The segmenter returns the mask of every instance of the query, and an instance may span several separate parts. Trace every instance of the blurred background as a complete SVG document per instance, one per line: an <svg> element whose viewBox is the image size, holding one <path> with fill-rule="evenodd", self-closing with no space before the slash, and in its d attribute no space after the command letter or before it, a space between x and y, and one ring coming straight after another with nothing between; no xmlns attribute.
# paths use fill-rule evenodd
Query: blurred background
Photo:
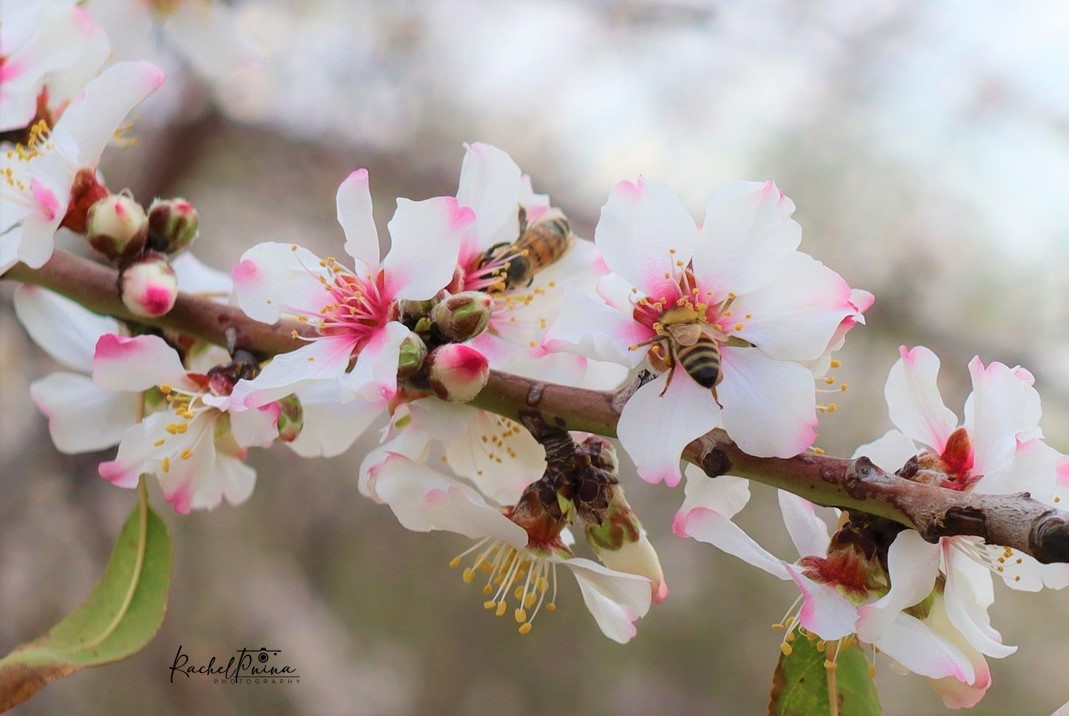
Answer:
<svg viewBox="0 0 1069 716"><path fill-rule="evenodd" d="M1031 368L1043 398L1045 435L1056 448L1069 452L1069 200L1068 10L1057 2L700 2L696 0L477 1L253 0L231 4L232 42L192 48L159 29L149 46L170 71L166 88L142 108L135 148L108 151L104 170L112 187L129 186L140 200L181 194L197 206L203 226L195 254L224 271L258 240L295 241L323 255L341 251L333 194L349 170L369 168L380 228L393 212L393 198L454 194L465 140L503 147L588 238L612 184L642 174L671 184L700 221L707 193L727 180L772 178L797 204L804 249L878 297L866 327L851 332L838 376L851 385L834 415L823 416L818 444L832 454L846 454L890 428L881 392L899 344L931 346L942 358L944 400L958 413L969 387L966 364L973 355ZM639 623L639 636L624 647L602 637L569 579L556 613L542 615L526 638L482 610L482 595L446 563L468 543L458 536L410 533L357 493L355 471L374 434L335 460L301 461L284 448L252 454L260 477L253 497L242 506L178 517L154 494L174 534L176 557L168 616L153 644L129 660L62 679L14 713L297 714L748 714L764 712L780 635L770 629L795 598L795 589L703 544L673 537L669 523L683 493L624 476L629 495L661 553L672 595ZM45 421L29 400L28 382L56 368L14 322L10 285L0 284L3 497L0 501L0 653L42 634L90 592L135 495L100 480L95 466L109 454L62 456L50 444ZM995 683L974 714L1048 714L1069 698L1064 664L1069 651L1066 593L1017 594L999 585L991 620L1019 653L991 664ZM303 675L299 686L214 685L202 677L168 683L178 645L196 661L245 647L278 649ZM895 675L881 657L878 682L887 714L940 714L944 707L920 677ZM793 558L771 491L758 486L740 522L774 552Z"/></svg>

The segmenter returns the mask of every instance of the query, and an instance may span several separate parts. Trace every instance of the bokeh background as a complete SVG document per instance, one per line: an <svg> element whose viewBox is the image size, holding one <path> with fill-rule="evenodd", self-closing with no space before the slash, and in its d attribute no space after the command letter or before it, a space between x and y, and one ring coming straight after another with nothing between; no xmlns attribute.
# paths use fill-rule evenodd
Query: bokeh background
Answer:
<svg viewBox="0 0 1069 716"><path fill-rule="evenodd" d="M465 141L485 141L506 149L588 238L612 184L641 174L670 183L699 218L708 192L729 179L773 179L797 202L805 249L878 297L867 326L851 333L839 375L851 388L822 424L818 445L843 455L889 428L881 389L899 344L932 346L943 359L943 396L958 411L968 390L966 363L973 355L1031 368L1044 399L1044 430L1053 446L1069 452L1069 200L1069 12L1061 2L736 2L589 0L583 2L251 0L234 4L234 46L216 48L244 58L237 72L211 78L191 71L164 31L152 43L170 72L167 88L141 110L137 147L110 152L104 169L112 186L128 186L145 202L155 195L185 195L203 217L197 256L226 271L257 240L295 241L324 255L341 251L333 198L338 183L355 167L369 168L381 227L396 198L454 194ZM543 614L528 637L482 611L480 594L446 564L467 542L451 535L411 534L357 493L355 470L373 435L339 459L304 461L282 448L253 454L259 485L246 505L180 517L161 504L175 540L174 586L164 628L149 647L129 660L69 677L44 690L14 713L295 714L748 714L764 712L779 636L768 627L790 606L795 590L709 547L673 537L668 526L682 492L623 478L660 552L672 593L642 621L635 641L619 646L601 636L569 579L556 614ZM97 478L96 464L108 454L65 456L56 452L26 390L29 381L56 369L13 320L10 285L0 283L0 466L0 652L42 634L90 591L134 496ZM1068 699L1069 601L1064 593L1019 594L999 586L992 621L1020 653L992 664L995 684L974 714L1048 714ZM171 684L168 669L179 645L197 661L245 647L281 649L304 677L294 686L211 685L204 677ZM882 658L877 679L887 714L940 714L942 706L920 677L896 675ZM741 522L775 552L792 557L770 490L759 487Z"/></svg>

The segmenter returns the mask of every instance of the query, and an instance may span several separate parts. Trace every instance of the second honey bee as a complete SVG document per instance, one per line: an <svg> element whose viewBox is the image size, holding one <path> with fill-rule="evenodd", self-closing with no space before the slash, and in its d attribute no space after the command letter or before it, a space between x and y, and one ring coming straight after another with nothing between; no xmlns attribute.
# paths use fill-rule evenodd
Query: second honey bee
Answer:
<svg viewBox="0 0 1069 716"><path fill-rule="evenodd" d="M519 207L520 232L517 240L510 244L496 244L483 254L481 265L499 264L498 275L500 279L499 291L530 285L536 273L559 260L575 241L575 236L571 231L569 222L562 212L556 209L549 210L535 221L528 224L525 208Z"/></svg>

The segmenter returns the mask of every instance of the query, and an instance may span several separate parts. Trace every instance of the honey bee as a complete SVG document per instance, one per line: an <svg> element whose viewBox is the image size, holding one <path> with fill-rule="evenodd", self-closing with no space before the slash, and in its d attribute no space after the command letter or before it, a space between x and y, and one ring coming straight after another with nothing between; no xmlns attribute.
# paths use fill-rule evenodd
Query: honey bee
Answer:
<svg viewBox="0 0 1069 716"><path fill-rule="evenodd" d="M499 292L515 287L530 285L536 273L557 261L574 244L575 236L566 217L559 210L551 209L534 222L528 224L525 207L520 206L519 211L520 232L517 240L511 244L503 243L493 246L483 254L480 265L499 264L498 273L500 280Z"/></svg>
<svg viewBox="0 0 1069 716"><path fill-rule="evenodd" d="M634 348L651 344L659 345L664 344L667 348L667 356L654 352L650 359L655 365L659 363L670 371L662 395L670 385L676 366L681 366L694 381L704 388L710 389L717 402L716 388L723 378L719 345L727 339L717 326L698 321L696 312L689 306L671 308L663 313L659 321L658 334L648 342L634 346Z"/></svg>

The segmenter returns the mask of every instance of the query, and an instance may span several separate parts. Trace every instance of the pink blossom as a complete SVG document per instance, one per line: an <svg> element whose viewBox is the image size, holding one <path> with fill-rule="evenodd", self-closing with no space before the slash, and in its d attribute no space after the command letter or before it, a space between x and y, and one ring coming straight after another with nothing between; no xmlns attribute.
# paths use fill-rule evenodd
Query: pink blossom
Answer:
<svg viewBox="0 0 1069 716"><path fill-rule="evenodd" d="M827 368L828 356L871 303L871 294L852 290L840 276L797 249L802 231L791 217L795 205L771 183L736 182L711 195L701 230L667 186L642 180L617 184L602 212L594 239L612 273L598 283L597 297L570 291L564 302L571 307L549 332L545 346L636 367L647 357L661 376L640 388L625 405L617 432L645 480L675 485L680 481L679 456L690 440L721 425L745 452L759 456L791 457L811 446L817 425L814 371ZM715 341L720 359L718 376L709 389L672 361L672 326L681 326Z"/></svg>

